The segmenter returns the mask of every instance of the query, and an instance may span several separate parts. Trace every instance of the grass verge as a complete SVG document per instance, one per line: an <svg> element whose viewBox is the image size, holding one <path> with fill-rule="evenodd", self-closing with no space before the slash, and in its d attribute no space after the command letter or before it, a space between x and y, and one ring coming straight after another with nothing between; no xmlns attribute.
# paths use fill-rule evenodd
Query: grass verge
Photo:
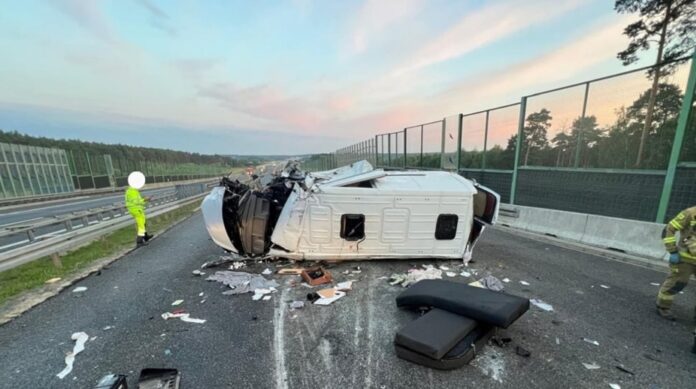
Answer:
<svg viewBox="0 0 696 389"><path fill-rule="evenodd" d="M48 256L0 273L0 306L10 298L28 290L44 285L45 281L55 277L64 277L80 270L94 261L115 254L135 245L135 227L128 226L112 232L85 246L61 256L62 268L56 268ZM148 230L153 233L161 231L181 220L193 214L199 206L199 202L195 202L148 220Z"/></svg>

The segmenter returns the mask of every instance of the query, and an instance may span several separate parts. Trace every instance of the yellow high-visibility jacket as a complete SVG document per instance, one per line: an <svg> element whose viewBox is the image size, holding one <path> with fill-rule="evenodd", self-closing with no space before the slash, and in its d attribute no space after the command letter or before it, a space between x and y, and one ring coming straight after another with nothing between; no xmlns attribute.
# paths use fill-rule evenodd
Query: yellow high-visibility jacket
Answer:
<svg viewBox="0 0 696 389"><path fill-rule="evenodd" d="M145 207L145 199L141 195L138 189L130 187L125 191L125 204L128 211L132 214L138 211L144 211Z"/></svg>
<svg viewBox="0 0 696 389"><path fill-rule="evenodd" d="M667 251L671 253L678 252L684 261L696 264L696 206L681 211L676 217L668 222L663 231L663 242ZM679 240L675 235L679 231Z"/></svg>

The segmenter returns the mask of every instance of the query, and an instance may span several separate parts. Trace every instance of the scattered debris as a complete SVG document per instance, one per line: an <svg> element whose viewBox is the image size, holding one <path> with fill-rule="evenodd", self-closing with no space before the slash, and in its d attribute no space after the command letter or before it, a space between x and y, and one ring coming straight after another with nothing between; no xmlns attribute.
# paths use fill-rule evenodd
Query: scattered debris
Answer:
<svg viewBox="0 0 696 389"><path fill-rule="evenodd" d="M183 321L191 323L202 324L206 322L206 319L201 319L191 318L189 313L186 313L180 310L177 310L176 313L170 312L165 312L160 316L165 320L173 318L178 318Z"/></svg>
<svg viewBox="0 0 696 389"><path fill-rule="evenodd" d="M559 320L555 320L555 319L551 321L553 323L551 324L557 325L561 325L563 322Z"/></svg>
<svg viewBox="0 0 696 389"><path fill-rule="evenodd" d="M593 340L586 338L583 337L582 340L586 342L594 345L599 346L599 342L598 342L595 340Z"/></svg>
<svg viewBox="0 0 696 389"><path fill-rule="evenodd" d="M171 350L169 349L165 349L164 352L165 356L168 356L172 354Z"/></svg>
<svg viewBox="0 0 696 389"><path fill-rule="evenodd" d="M353 282L352 280L348 280L350 281L341 282L336 285L336 290L343 291L348 291L352 290L352 286Z"/></svg>
<svg viewBox="0 0 696 389"><path fill-rule="evenodd" d="M216 281L226 285L232 289L222 293L226 295L242 294L252 292L258 289L274 288L279 286L275 280L268 280L262 276L257 274L252 274L244 272L223 271L219 271L205 279L211 281Z"/></svg>
<svg viewBox="0 0 696 389"><path fill-rule="evenodd" d="M282 275L301 275L301 274L304 269L302 268L286 268L284 269L280 269L277 273L277 274Z"/></svg>
<svg viewBox="0 0 696 389"><path fill-rule="evenodd" d="M530 284L531 283L522 280L520 281L519 282L519 283L525 286L529 286Z"/></svg>
<svg viewBox="0 0 696 389"><path fill-rule="evenodd" d="M530 299L530 303L539 308L545 311L550 312L548 311L553 311L553 306L539 299Z"/></svg>
<svg viewBox="0 0 696 389"><path fill-rule="evenodd" d="M193 275L200 276L205 275L206 273L201 271L197 269L195 270L193 270L192 273Z"/></svg>
<svg viewBox="0 0 696 389"><path fill-rule="evenodd" d="M72 292L74 293L78 293L86 291L88 288L84 286L82 286L74 288Z"/></svg>
<svg viewBox="0 0 696 389"><path fill-rule="evenodd" d="M57 282L61 280L61 278L59 277L53 277L55 278L51 278L45 281L45 284L52 284Z"/></svg>
<svg viewBox="0 0 696 389"><path fill-rule="evenodd" d="M531 352L527 350L520 346L516 346L516 348L515 350L517 355L519 355L523 357L527 357L531 356Z"/></svg>
<svg viewBox="0 0 696 389"><path fill-rule="evenodd" d="M334 288L326 288L328 289L324 289L317 291L317 294L322 298L330 298L334 296L336 291L336 289Z"/></svg>
<svg viewBox="0 0 696 389"><path fill-rule="evenodd" d="M307 300L313 303L319 299L321 298L316 292L312 292L307 294Z"/></svg>
<svg viewBox="0 0 696 389"><path fill-rule="evenodd" d="M329 298L324 297L320 297L320 298L313 302L315 305L328 305L345 296L346 294L345 292L334 290L334 295Z"/></svg>
<svg viewBox="0 0 696 389"><path fill-rule="evenodd" d="M176 300L170 305L174 306L177 306L183 303L184 300L180 299Z"/></svg>
<svg viewBox="0 0 696 389"><path fill-rule="evenodd" d="M660 286L660 284L659 283L651 282L650 284L653 286Z"/></svg>
<svg viewBox="0 0 696 389"><path fill-rule="evenodd" d="M230 270L237 270L246 266L246 263L241 261L235 261L237 262L233 262L229 267Z"/></svg>
<svg viewBox="0 0 696 389"><path fill-rule="evenodd" d="M66 354L65 361L66 367L60 372L56 375L59 379L63 379L66 376L72 371L75 358L75 356L84 350L84 345L90 337L84 332L77 332L72 334L71 339L75 341L75 344L72 351L71 351Z"/></svg>
<svg viewBox="0 0 696 389"><path fill-rule="evenodd" d="M381 276L376 279L378 280L387 280L390 278L386 276Z"/></svg>
<svg viewBox="0 0 696 389"><path fill-rule="evenodd" d="M410 269L407 273L395 274L390 275L390 285L401 285L405 287L422 280L427 279L442 279L442 271L433 267L432 265L424 265L424 269Z"/></svg>
<svg viewBox="0 0 696 389"><path fill-rule="evenodd" d="M107 331L114 328L113 326L106 326L102 328L103 331Z"/></svg>
<svg viewBox="0 0 696 389"><path fill-rule="evenodd" d="M468 285L480 288L485 288L485 287L481 282L477 280L477 281L470 282Z"/></svg>
<svg viewBox="0 0 696 389"><path fill-rule="evenodd" d="M491 342L497 346L500 347L504 347L513 340L509 337L504 337L494 336L492 337L491 338Z"/></svg>
<svg viewBox="0 0 696 389"><path fill-rule="evenodd" d="M585 368L589 370L595 370L600 368L600 366L593 362L590 364L586 363L582 363Z"/></svg>
<svg viewBox="0 0 696 389"><path fill-rule="evenodd" d="M470 277L471 275L471 273L466 271L462 271L460 274L461 276L466 277Z"/></svg>
<svg viewBox="0 0 696 389"><path fill-rule="evenodd" d="M653 355L648 353L644 353L643 356L647 359L654 361L663 363L663 361L657 357Z"/></svg>
<svg viewBox="0 0 696 389"><path fill-rule="evenodd" d="M613 389L621 389L621 386L617 384L613 383L609 383L609 386Z"/></svg>
<svg viewBox="0 0 696 389"><path fill-rule="evenodd" d="M126 381L127 376L125 375L108 374L100 379L95 387L96 389L127 388L127 379Z"/></svg>
<svg viewBox="0 0 696 389"><path fill-rule="evenodd" d="M486 288L490 290L497 291L501 291L505 288L504 287L502 283L499 279L494 276L490 275L488 275L477 281L479 282Z"/></svg>
<svg viewBox="0 0 696 389"><path fill-rule="evenodd" d="M204 292L200 292L198 296L200 297L204 296Z"/></svg>
<svg viewBox="0 0 696 389"><path fill-rule="evenodd" d="M629 370L622 365L617 365L614 367L620 371L621 371L630 375L635 375L635 373Z"/></svg>
<svg viewBox="0 0 696 389"><path fill-rule="evenodd" d="M315 267L302 270L301 276L305 282L312 286L320 285L332 282L333 279L330 272L327 271L320 267Z"/></svg>
<svg viewBox="0 0 696 389"><path fill-rule="evenodd" d="M269 288L259 288L254 290L254 295L252 296L252 300L257 301L263 298L264 298L265 295L273 293L277 290L274 286Z"/></svg>
<svg viewBox="0 0 696 389"><path fill-rule="evenodd" d="M455 277L457 274L455 272L451 272L450 271L446 272L446 275L449 277Z"/></svg>
<svg viewBox="0 0 696 389"><path fill-rule="evenodd" d="M244 266L244 262L240 261L239 262L237 257L227 256L222 256L217 260L206 262L201 265L201 269L206 268L212 267L216 267L229 262L236 261L235 263L242 263L240 264L242 265L238 267L243 267Z"/></svg>
<svg viewBox="0 0 696 389"><path fill-rule="evenodd" d="M556 337L555 340L557 345L560 345L560 341L558 337Z"/></svg>
<svg viewBox="0 0 696 389"><path fill-rule="evenodd" d="M440 265L439 268L441 270L445 271L449 271L450 269L450 268L444 265Z"/></svg>
<svg viewBox="0 0 696 389"><path fill-rule="evenodd" d="M606 289L610 289L610 287L606 285L600 284L600 287Z"/></svg>
<svg viewBox="0 0 696 389"><path fill-rule="evenodd" d="M271 299L272 297L271 295L267 295L263 297L263 299L262 297L263 301L267 301Z"/></svg>
<svg viewBox="0 0 696 389"><path fill-rule="evenodd" d="M300 309L304 308L305 304L304 301L303 301L295 300L297 301L292 301L290 304L290 309L296 310L294 309Z"/></svg>
<svg viewBox="0 0 696 389"><path fill-rule="evenodd" d="M505 283L509 283L510 281L510 279L508 278L504 278L502 281Z"/></svg>
<svg viewBox="0 0 696 389"><path fill-rule="evenodd" d="M137 388L144 389L164 388L179 389L181 377L177 369L155 368L146 368L141 370L137 384Z"/></svg>
<svg viewBox="0 0 696 389"><path fill-rule="evenodd" d="M261 273L264 275L269 275L273 273L273 271L268 268L267 268Z"/></svg>

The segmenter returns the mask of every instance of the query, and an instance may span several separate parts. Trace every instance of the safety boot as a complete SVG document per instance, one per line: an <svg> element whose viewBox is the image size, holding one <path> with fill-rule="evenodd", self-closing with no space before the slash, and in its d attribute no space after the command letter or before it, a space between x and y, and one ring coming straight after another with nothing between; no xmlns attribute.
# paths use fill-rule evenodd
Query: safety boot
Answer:
<svg viewBox="0 0 696 389"><path fill-rule="evenodd" d="M153 235L152 235L147 232L146 232L144 236L144 241L147 242L153 238L155 236Z"/></svg>
<svg viewBox="0 0 696 389"><path fill-rule="evenodd" d="M665 308L657 307L657 311L658 315L667 320L674 321L676 320L673 314L669 308Z"/></svg>
<svg viewBox="0 0 696 389"><path fill-rule="evenodd" d="M137 248L148 245L147 241L146 241L144 236L137 236L136 243L136 248Z"/></svg>

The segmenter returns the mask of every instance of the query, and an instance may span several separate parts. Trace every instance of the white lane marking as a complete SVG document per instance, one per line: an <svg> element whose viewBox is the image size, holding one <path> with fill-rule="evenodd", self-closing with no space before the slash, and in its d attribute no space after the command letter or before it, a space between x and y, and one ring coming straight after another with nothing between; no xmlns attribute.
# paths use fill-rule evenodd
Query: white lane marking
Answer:
<svg viewBox="0 0 696 389"><path fill-rule="evenodd" d="M284 334L285 300L286 300L287 288L282 288L280 296L277 300L278 304L274 313L274 338L273 343L274 347L275 367L275 372L276 388L281 389L288 389L287 374L285 363Z"/></svg>
<svg viewBox="0 0 696 389"><path fill-rule="evenodd" d="M1 225L0 224L0 228L5 228L9 226L18 225L31 221L42 219L44 218L42 217L34 217L36 218L27 219L19 221L8 223Z"/></svg>

